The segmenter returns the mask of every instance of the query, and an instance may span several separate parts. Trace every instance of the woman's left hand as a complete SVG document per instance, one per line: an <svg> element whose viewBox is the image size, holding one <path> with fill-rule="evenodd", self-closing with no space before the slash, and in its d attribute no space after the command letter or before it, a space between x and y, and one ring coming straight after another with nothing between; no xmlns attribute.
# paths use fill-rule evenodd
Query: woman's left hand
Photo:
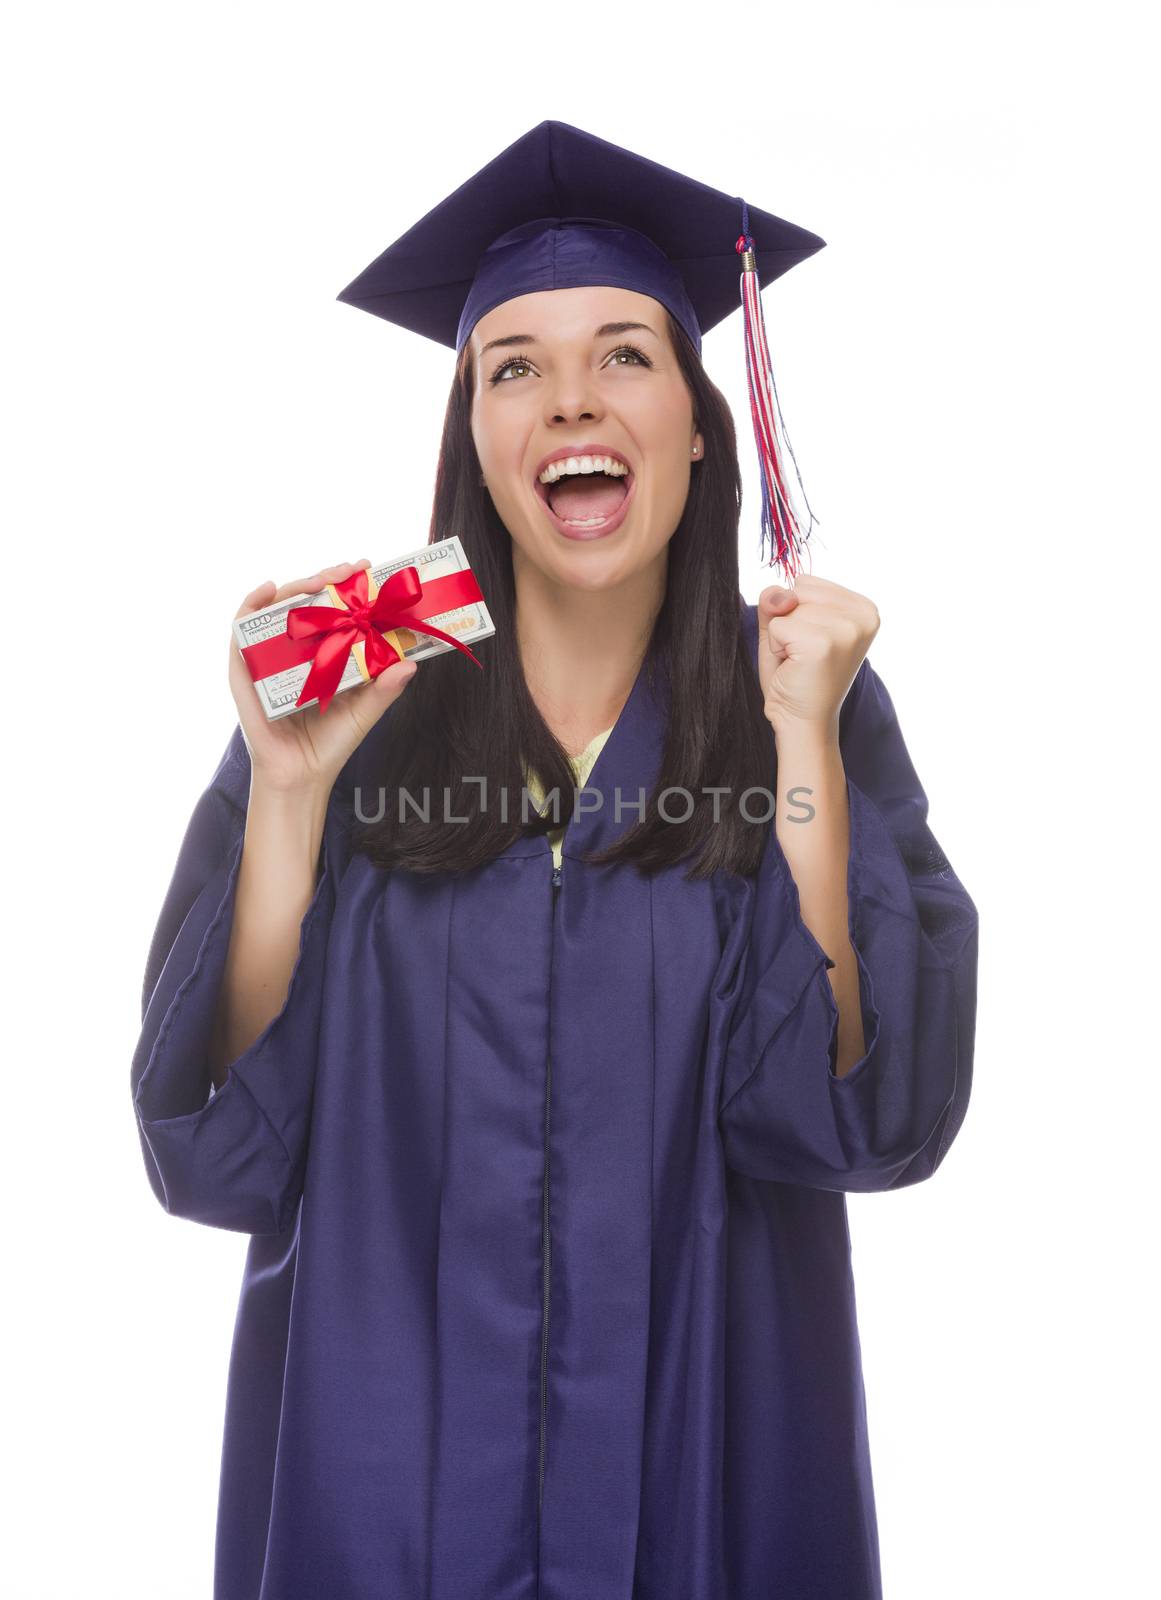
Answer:
<svg viewBox="0 0 1161 1600"><path fill-rule="evenodd" d="M764 698L764 711L777 736L807 728L837 737L840 708L880 626L879 610L869 598L815 575L799 574L793 591L776 584L763 590L758 601L758 667Z"/></svg>

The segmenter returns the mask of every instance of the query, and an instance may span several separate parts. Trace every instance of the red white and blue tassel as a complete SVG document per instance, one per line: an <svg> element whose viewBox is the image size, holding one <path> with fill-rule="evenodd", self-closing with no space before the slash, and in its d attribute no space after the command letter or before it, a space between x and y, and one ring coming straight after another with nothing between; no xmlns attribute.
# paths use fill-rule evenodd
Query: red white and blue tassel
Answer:
<svg viewBox="0 0 1161 1600"><path fill-rule="evenodd" d="M791 580L800 568L801 552L817 519L811 511L780 409L766 333L754 242L748 231L748 207L743 200L743 231L736 243L736 252L741 258L741 287L750 404L761 471L763 504L760 554L763 561L770 546L769 566L778 565ZM803 519L792 502L784 457L789 456L809 521L804 530Z"/></svg>

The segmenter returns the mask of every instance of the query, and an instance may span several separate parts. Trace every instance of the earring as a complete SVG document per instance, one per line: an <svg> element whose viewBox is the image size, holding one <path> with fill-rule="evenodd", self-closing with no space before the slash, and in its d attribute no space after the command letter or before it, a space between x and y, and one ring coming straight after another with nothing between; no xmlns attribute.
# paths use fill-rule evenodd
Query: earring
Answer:
<svg viewBox="0 0 1161 1600"><path fill-rule="evenodd" d="M693 454L696 455L699 453L699 447L695 445L693 448Z"/></svg>

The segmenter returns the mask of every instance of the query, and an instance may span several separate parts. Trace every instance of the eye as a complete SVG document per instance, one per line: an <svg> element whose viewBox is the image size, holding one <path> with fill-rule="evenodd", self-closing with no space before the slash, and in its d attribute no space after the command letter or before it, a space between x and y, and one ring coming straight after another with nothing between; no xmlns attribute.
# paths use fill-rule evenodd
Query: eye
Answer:
<svg viewBox="0 0 1161 1600"><path fill-rule="evenodd" d="M633 344L623 344L612 352L613 364L619 366L628 364L648 367L652 365L645 353ZM529 358L521 354L508 359L496 368L489 382L494 385L499 382L509 381L506 376L508 369L517 367L530 368L532 364ZM614 359L623 355L629 355L635 359L629 363L623 363Z"/></svg>
<svg viewBox="0 0 1161 1600"><path fill-rule="evenodd" d="M509 358L497 367L490 380L492 384L502 381L502 376L510 367L519 366L527 367L531 364L527 357L521 356Z"/></svg>
<svg viewBox="0 0 1161 1600"><path fill-rule="evenodd" d="M636 363L647 367L653 365L642 351L636 345L624 344L613 352L614 356L629 354L637 358Z"/></svg>

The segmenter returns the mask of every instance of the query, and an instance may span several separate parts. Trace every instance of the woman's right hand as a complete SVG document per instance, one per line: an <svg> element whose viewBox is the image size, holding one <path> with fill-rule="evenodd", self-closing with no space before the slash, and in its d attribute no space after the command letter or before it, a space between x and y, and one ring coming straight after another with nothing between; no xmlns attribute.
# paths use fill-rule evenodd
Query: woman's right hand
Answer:
<svg viewBox="0 0 1161 1600"><path fill-rule="evenodd" d="M418 670L417 662L398 661L369 682L335 695L324 714L316 704L298 712L268 721L245 663L231 632L229 679L243 735L250 755L253 778L272 791L329 793L340 771L371 728L400 695ZM371 563L365 558L355 563L344 563L277 587L269 580L246 596L235 615L240 616L270 606L291 595L320 592L328 582L338 582Z"/></svg>

